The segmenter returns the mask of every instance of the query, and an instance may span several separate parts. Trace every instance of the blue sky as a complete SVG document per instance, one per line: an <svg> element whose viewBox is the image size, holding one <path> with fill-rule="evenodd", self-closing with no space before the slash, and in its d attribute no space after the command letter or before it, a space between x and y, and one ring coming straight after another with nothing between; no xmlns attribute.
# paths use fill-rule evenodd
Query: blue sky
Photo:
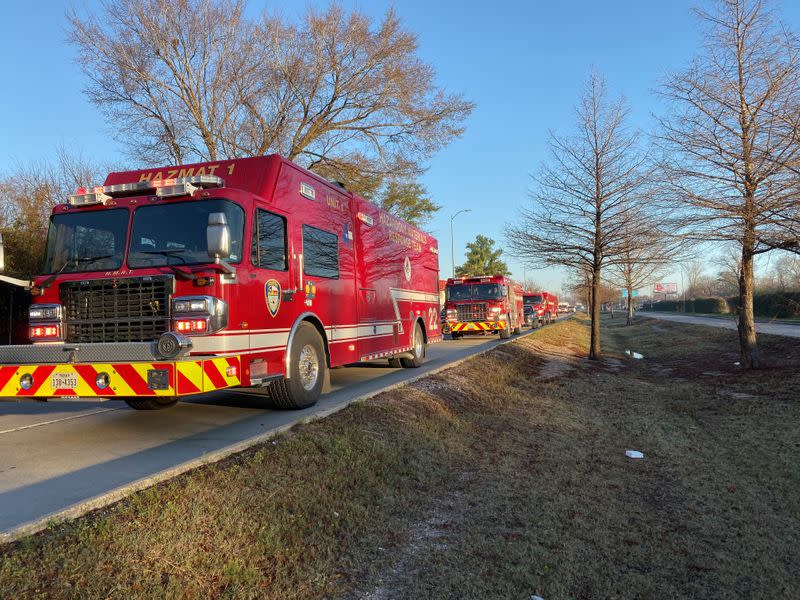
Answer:
<svg viewBox="0 0 800 600"><path fill-rule="evenodd" d="M660 111L653 92L663 74L682 67L699 49L701 42L699 26L690 8L698 3L685 0L654 1L628 0L545 2L533 0L491 3L406 0L393 3L375 0L343 3L379 17L393 4L407 28L418 34L421 57L436 68L438 83L449 91L461 93L477 104L464 136L433 157L423 180L434 200L444 207L429 227L439 239L442 276L450 275L450 215L464 207L473 211L456 218L456 263L463 261L464 244L479 234L489 235L503 248L503 229L526 201L531 172L547 157L547 130L569 131L573 124L573 108L592 65L605 75L613 93L625 95L633 110L633 124L647 130L652 124L651 114ZM4 93L0 95L0 172L53 155L56 146L62 143L104 163L123 161L121 148L109 137L104 119L82 94L84 79L65 40L65 14L69 6L91 11L99 2L90 0L75 3L41 0L35 3L11 3L4 7L4 34L0 39ZM784 2L779 12L791 29L800 29L800 3ZM527 276L557 290L563 275L556 270L531 272ZM292 17L302 14L307 2L269 3L268 9ZM522 279L522 264L508 257L515 276ZM250 12L259 13L265 4L250 0Z"/></svg>

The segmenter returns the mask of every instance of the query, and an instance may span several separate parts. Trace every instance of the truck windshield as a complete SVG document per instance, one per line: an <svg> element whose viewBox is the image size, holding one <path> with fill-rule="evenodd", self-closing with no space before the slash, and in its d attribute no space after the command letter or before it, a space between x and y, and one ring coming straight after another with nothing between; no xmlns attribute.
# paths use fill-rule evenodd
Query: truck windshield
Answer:
<svg viewBox="0 0 800 600"><path fill-rule="evenodd" d="M134 268L173 265L206 263L211 262L207 252L206 230L209 213L223 212L226 216L231 235L231 253L227 262L236 263L241 262L244 219L244 212L242 208L230 201L221 199L205 200L143 206L135 211L132 224L128 266Z"/></svg>
<svg viewBox="0 0 800 600"><path fill-rule="evenodd" d="M502 298L502 287L497 284L477 284L473 286L473 299L478 300L492 300Z"/></svg>
<svg viewBox="0 0 800 600"><path fill-rule="evenodd" d="M472 292L471 285L462 284L447 286L446 291L447 301L457 301L470 300Z"/></svg>
<svg viewBox="0 0 800 600"><path fill-rule="evenodd" d="M540 295L536 295L532 296L525 296L524 299L524 304L540 304L542 301L542 296Z"/></svg>
<svg viewBox="0 0 800 600"><path fill-rule="evenodd" d="M497 284L459 284L446 287L447 297L447 301L482 300L487 300L498 299L502 297L502 287Z"/></svg>
<svg viewBox="0 0 800 600"><path fill-rule="evenodd" d="M50 220L47 238L43 273L47 274L118 269L122 266L129 214L127 209L113 209L53 215Z"/></svg>

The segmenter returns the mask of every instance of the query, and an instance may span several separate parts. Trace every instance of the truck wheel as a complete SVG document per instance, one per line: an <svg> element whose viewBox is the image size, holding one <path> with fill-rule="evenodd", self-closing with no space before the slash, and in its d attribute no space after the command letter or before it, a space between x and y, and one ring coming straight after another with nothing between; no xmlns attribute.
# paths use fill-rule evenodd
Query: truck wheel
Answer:
<svg viewBox="0 0 800 600"><path fill-rule="evenodd" d="M388 358L388 363L390 368L401 368L402 366L401 359L392 357L394 358Z"/></svg>
<svg viewBox="0 0 800 600"><path fill-rule="evenodd" d="M506 327L502 330L500 330L499 335L500 339L507 339L511 337L511 323L509 318L507 317L506 323Z"/></svg>
<svg viewBox="0 0 800 600"><path fill-rule="evenodd" d="M426 345L422 329L418 323L416 323L413 334L412 343L412 352L413 358L401 358L400 360L403 367L408 368L418 368L423 364L426 354Z"/></svg>
<svg viewBox="0 0 800 600"><path fill-rule="evenodd" d="M271 383L268 389L273 407L281 409L301 409L314 405L320 397L325 380L326 362L326 357L322 339L314 326L309 323L301 323L297 329L290 353L291 378L279 380Z"/></svg>
<svg viewBox="0 0 800 600"><path fill-rule="evenodd" d="M123 399L128 406L136 410L159 410L172 407L178 402L178 398L174 397L129 397Z"/></svg>
<svg viewBox="0 0 800 600"><path fill-rule="evenodd" d="M456 340L460 339L463 335L464 334L451 332L451 338L452 340Z"/></svg>

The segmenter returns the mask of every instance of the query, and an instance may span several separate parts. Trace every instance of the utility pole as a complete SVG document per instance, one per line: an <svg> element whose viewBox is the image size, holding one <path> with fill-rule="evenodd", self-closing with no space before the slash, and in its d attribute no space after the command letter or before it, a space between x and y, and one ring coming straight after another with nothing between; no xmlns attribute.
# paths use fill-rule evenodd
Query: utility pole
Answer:
<svg viewBox="0 0 800 600"><path fill-rule="evenodd" d="M471 212L471 209L463 209L453 214L450 218L451 232L451 249L452 271L452 277L455 278L455 269L454 246L454 231L453 222L456 216L462 213Z"/></svg>

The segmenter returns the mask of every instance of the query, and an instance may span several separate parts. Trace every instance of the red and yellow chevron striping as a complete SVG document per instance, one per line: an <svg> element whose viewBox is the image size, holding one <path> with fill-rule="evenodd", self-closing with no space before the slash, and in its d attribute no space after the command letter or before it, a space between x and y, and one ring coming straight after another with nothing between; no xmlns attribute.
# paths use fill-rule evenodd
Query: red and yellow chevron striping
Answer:
<svg viewBox="0 0 800 600"><path fill-rule="evenodd" d="M455 332L469 332L492 331L502 330L506 328L506 321L498 321L496 322L461 322L449 323L450 331Z"/></svg>
<svg viewBox="0 0 800 600"><path fill-rule="evenodd" d="M239 357L226 357L170 362L148 363L112 363L0 366L0 397L47 397L70 396L93 397L167 396L179 396L206 392L241 385L241 362ZM97 385L98 376L103 373L108 376L108 385L104 389ZM33 379L28 389L23 388L20 381L27 374Z"/></svg>

